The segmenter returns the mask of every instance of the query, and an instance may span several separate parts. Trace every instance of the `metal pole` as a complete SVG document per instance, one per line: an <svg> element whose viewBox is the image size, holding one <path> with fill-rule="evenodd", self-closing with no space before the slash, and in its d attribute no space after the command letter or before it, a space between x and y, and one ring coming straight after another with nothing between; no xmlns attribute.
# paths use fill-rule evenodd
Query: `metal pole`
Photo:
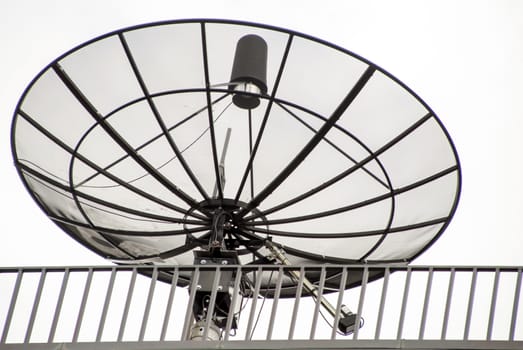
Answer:
<svg viewBox="0 0 523 350"><path fill-rule="evenodd" d="M222 189L224 188L226 179L225 178L225 166L224 164L227 150L230 139L231 132L231 128L227 128L224 144L221 157L220 162L218 166L219 170L219 179L220 185ZM219 185L217 180L213 192L213 198L217 198L219 190Z"/></svg>

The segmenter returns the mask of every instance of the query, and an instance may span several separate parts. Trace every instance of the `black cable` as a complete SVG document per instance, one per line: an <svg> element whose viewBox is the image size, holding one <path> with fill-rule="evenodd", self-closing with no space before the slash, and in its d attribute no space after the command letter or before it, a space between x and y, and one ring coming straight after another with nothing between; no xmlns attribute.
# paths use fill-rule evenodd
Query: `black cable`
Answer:
<svg viewBox="0 0 523 350"><path fill-rule="evenodd" d="M163 220L148 219L129 216L106 209L81 201L79 201L82 205L88 207L117 216L131 220L147 222L158 223L163 223L172 224L172 222L162 221ZM65 193L61 192L44 181L41 180L30 174L25 174L30 177L35 181L39 183L43 186L56 193L68 199L72 199ZM185 219L187 218L187 214L184 218Z"/></svg>
<svg viewBox="0 0 523 350"><path fill-rule="evenodd" d="M56 175L51 173L33 162L26 159L18 159L18 161L22 161L31 164L51 176L68 184L68 180L62 178ZM207 127L198 137L183 149L180 152L180 154L184 153L198 141L206 134L210 127ZM122 185L117 184L115 185L106 185L102 186L90 185L81 185L81 187L86 188L114 188ZM232 99L231 102L224 107L224 108L214 120L213 122L216 123L219 119L229 107L232 103ZM128 184L130 184L139 180L149 175L149 172L128 181L125 182ZM178 157L174 156L165 162L155 169L160 170ZM78 185L74 188L79 187Z"/></svg>
<svg viewBox="0 0 523 350"><path fill-rule="evenodd" d="M49 176L54 178L62 182L64 183L62 184L68 184L69 181L48 171L44 168L36 163L24 158L18 158L17 161L25 163L30 164L34 167L38 169Z"/></svg>

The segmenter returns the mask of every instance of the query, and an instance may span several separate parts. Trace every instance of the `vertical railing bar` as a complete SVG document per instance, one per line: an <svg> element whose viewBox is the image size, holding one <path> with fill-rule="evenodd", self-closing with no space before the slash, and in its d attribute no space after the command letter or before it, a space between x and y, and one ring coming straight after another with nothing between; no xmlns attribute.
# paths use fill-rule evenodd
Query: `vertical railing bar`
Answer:
<svg viewBox="0 0 523 350"><path fill-rule="evenodd" d="M211 291L210 300L206 315L204 332L203 335L203 340L206 341L208 337L209 331L213 317L216 304L217 294L219 286L221 275L221 269L218 264L215 268L214 277ZM225 288L222 285L221 288Z"/></svg>
<svg viewBox="0 0 523 350"><path fill-rule="evenodd" d="M224 336L224 341L228 341L232 325L233 320L235 317L235 308L239 292L242 275L241 266L238 266L236 270L236 275L234 283L231 305L229 309L227 319Z"/></svg>
<svg viewBox="0 0 523 350"><path fill-rule="evenodd" d="M24 271L20 268L18 270L16 279L10 301L10 305L7 314L1 339L0 344L5 344L6 342L10 326L14 312L16 303L18 296L19 292Z"/></svg>
<svg viewBox="0 0 523 350"><path fill-rule="evenodd" d="M380 336L382 323L383 319L384 310L386 299L388 287L389 278L390 274L390 268L386 266L385 270L382 288L381 298L380 299L380 303L377 322L376 324L375 335L374 340L378 340Z"/></svg>
<svg viewBox="0 0 523 350"><path fill-rule="evenodd" d="M30 316L29 323L26 332L24 340L24 344L29 343L33 328L41 297L46 278L47 272L46 268L42 268L40 275L39 283L37 289L37 290L33 304L32 310Z"/></svg>
<svg viewBox="0 0 523 350"><path fill-rule="evenodd" d="M493 285L491 302L489 315L489 319L487 331L487 341L490 341L492 337L492 333L495 314L496 305L499 286L500 273L500 269L496 268L494 281Z"/></svg>
<svg viewBox="0 0 523 350"><path fill-rule="evenodd" d="M430 304L430 298L432 286L433 276L433 272L434 272L432 267L430 267L429 270L429 274L428 274L426 287L422 315L419 332L418 340L423 340L424 338L425 329L427 317L429 302Z"/></svg>
<svg viewBox="0 0 523 350"><path fill-rule="evenodd" d="M256 310L257 301L261 284L262 276L262 269L260 266L256 272L256 280L255 289L252 297L251 308L245 335L245 340L251 340L252 336L252 328L254 320L254 318Z"/></svg>
<svg viewBox="0 0 523 350"><path fill-rule="evenodd" d="M517 278L514 296L512 311L511 323L509 337L509 341L514 341L515 332L515 328L516 324L519 305L520 294L521 290L522 276L522 272L523 272L521 268L518 268L517 273Z"/></svg>
<svg viewBox="0 0 523 350"><path fill-rule="evenodd" d="M407 274L405 282L404 290L401 309L400 313L400 317L398 325L397 336L397 340L400 340L402 336L403 328L405 317L407 305L407 301L409 293L409 292L412 270L410 266L407 269Z"/></svg>
<svg viewBox="0 0 523 350"><path fill-rule="evenodd" d="M81 303L80 306L77 318L74 332L72 342L75 343L78 341L79 334L83 320L83 317L85 310L86 305L90 290L93 274L93 269L92 267L88 269L88 274L87 276Z"/></svg>
<svg viewBox="0 0 523 350"><path fill-rule="evenodd" d="M463 340L468 340L469 333L473 308L474 297L477 278L477 268L473 267L473 273L471 283L469 295L467 312L464 333Z"/></svg>
<svg viewBox="0 0 523 350"><path fill-rule="evenodd" d="M451 271L447 293L446 302L442 327L441 340L445 340L446 338L447 331L450 311L452 300L453 290L455 278L455 268L451 268Z"/></svg>
<svg viewBox="0 0 523 350"><path fill-rule="evenodd" d="M354 332L353 334L353 338L354 340L358 339L358 337L361 321L361 316L363 309L364 301L366 292L366 288L368 280L368 276L369 272L368 270L368 266L365 266L364 269L361 288L360 291L359 301L358 306L358 310L356 315Z"/></svg>
<svg viewBox="0 0 523 350"><path fill-rule="evenodd" d="M158 276L158 269L156 265L153 270L149 287L147 299L142 320L141 328L139 335L139 341L143 341L147 327L153 297Z"/></svg>
<svg viewBox="0 0 523 350"><path fill-rule="evenodd" d="M309 338L310 340L314 340L316 330L317 322L320 311L321 304L321 300L323 296L323 291L325 280L326 271L325 266L321 266L321 271L319 285L317 289L316 305L315 308L311 325L310 335Z"/></svg>
<svg viewBox="0 0 523 350"><path fill-rule="evenodd" d="M54 314L48 339L48 343L51 343L53 341L56 331L57 326L61 311L65 294L67 287L70 272L69 268L65 268L64 275L63 274L62 282Z"/></svg>
<svg viewBox="0 0 523 350"><path fill-rule="evenodd" d="M132 298L134 291L135 283L137 275L137 270L135 267L132 269L132 273L131 278L129 284L126 300L123 312L118 335L117 340L118 342L122 341L125 330L126 325L129 311Z"/></svg>
<svg viewBox="0 0 523 350"><path fill-rule="evenodd" d="M183 329L181 339L182 341L187 340L190 334L190 329L192 325L192 320L193 316L192 311L198 284L200 271L198 266L196 266L193 272L191 284L189 292L189 298L187 306L186 311Z"/></svg>
<svg viewBox="0 0 523 350"><path fill-rule="evenodd" d="M165 341L165 339L169 323L172 306L175 294L179 271L178 273L178 267L175 267L174 270L171 281L171 285L169 294L166 306L162 328L160 337L160 341Z"/></svg>
<svg viewBox="0 0 523 350"><path fill-rule="evenodd" d="M110 304L110 300L111 300L114 283L116 275L116 268L114 267L112 268L111 269L111 274L106 294L99 325L96 337L96 342L100 342L103 332L108 311Z"/></svg>
<svg viewBox="0 0 523 350"><path fill-rule="evenodd" d="M299 310L299 306L301 298L303 286L303 279L305 275L305 270L303 265L302 267L301 265L299 274L300 276L296 289L295 301L294 304L292 316L289 331L288 340L292 340L293 338L296 323L298 310Z"/></svg>
<svg viewBox="0 0 523 350"><path fill-rule="evenodd" d="M338 291L338 297L334 321L331 334L331 340L334 340L336 337L340 318L341 312L341 308L343 304L343 298L346 285L347 281L347 270L344 266L343 268Z"/></svg>
<svg viewBox="0 0 523 350"><path fill-rule="evenodd" d="M281 291L281 288L283 276L283 268L281 265L279 268L277 281L276 282L276 288L273 296L273 300L271 314L269 323L268 328L266 340L271 340L272 336L273 329L275 317L276 316L279 299Z"/></svg>

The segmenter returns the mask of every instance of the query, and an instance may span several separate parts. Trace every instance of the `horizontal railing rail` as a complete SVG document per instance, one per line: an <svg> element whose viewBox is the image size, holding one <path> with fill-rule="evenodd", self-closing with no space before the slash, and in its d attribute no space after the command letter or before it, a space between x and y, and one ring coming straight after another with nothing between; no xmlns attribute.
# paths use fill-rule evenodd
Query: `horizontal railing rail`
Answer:
<svg viewBox="0 0 523 350"><path fill-rule="evenodd" d="M523 267L487 266L332 265L296 266L263 265L231 266L223 265L169 266L134 266L28 267L0 267L0 349L35 344L89 344L93 348L98 344L128 343L136 344L177 344L193 348L199 347L187 339L194 324L193 309L196 293L210 274L212 287L207 306L210 314L219 309L228 315L219 338L220 347L227 348L264 343L266 349L291 340L298 349L326 342L334 349L340 343L346 348L352 348L349 344L390 344L391 349L406 344L474 344L486 348L517 348L523 346L523 320L521 284ZM356 327L351 334L341 335L337 327L342 311L348 307L356 316ZM313 272L320 277L314 287L319 297L313 297L303 288L303 276ZM217 298L218 291L230 293L230 310L221 310ZM359 285L348 290L343 288L355 273L362 280ZM321 302L323 296L336 310L334 318L327 312ZM298 282L289 277L291 271L296 271L301 278Z"/></svg>

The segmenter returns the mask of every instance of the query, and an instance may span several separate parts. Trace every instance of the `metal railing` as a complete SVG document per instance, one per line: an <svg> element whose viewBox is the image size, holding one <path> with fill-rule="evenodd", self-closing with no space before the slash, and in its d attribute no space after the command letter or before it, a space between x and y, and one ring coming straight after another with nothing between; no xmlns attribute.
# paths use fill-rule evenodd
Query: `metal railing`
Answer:
<svg viewBox="0 0 523 350"><path fill-rule="evenodd" d="M522 267L405 266L383 265L325 265L321 266L111 266L0 268L0 349L55 349L55 344L68 344L68 350L87 345L93 349L103 348L103 344L127 344L129 349L149 348L158 350L168 344L177 348L219 347L224 348L277 348L292 341L294 348L312 348L327 345L331 348L368 348L377 344L384 348L447 347L505 349L523 348L523 312L520 307L521 301ZM192 307L202 274L212 272L213 292L210 296L209 311L218 307L216 300L217 290L228 288L232 299L228 317L220 340L216 342L193 342L186 340L193 324ZM341 335L336 327L340 316L333 318L323 310L319 299L308 296L302 297L302 288L294 288L295 297L282 298L289 295L288 271L298 271L301 276L312 271L320 277L316 287L319 295L323 295L335 307L339 316L342 305L347 305L356 315L356 324L362 326L349 335ZM360 286L347 290L342 289L354 273L363 278ZM220 274L232 276L230 286L221 286ZM270 291L263 289L261 281L269 278ZM335 274L339 285L334 287L330 279ZM248 289L249 299L238 292ZM234 330L233 317L238 318L238 327ZM272 298L263 298L269 292Z"/></svg>

